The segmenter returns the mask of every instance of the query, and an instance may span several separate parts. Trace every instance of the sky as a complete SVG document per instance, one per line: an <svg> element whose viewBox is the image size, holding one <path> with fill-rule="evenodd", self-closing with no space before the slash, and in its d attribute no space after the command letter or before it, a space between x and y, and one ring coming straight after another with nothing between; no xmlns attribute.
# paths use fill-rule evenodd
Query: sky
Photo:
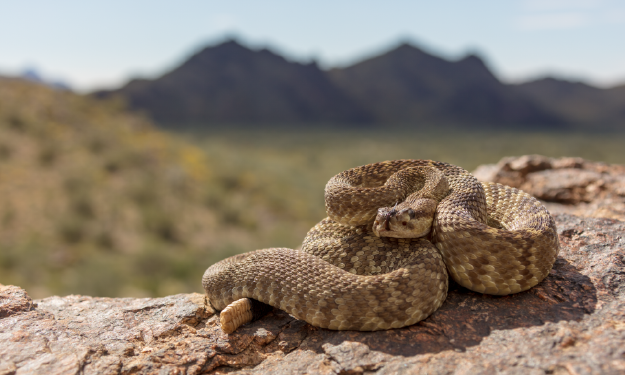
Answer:
<svg viewBox="0 0 625 375"><path fill-rule="evenodd" d="M292 0L230 0L226 1L198 0L109 0L105 1L47 0L0 0L0 75L16 75L34 67L45 79L64 81L76 90L86 92L97 89L118 87L133 77L156 77L171 69L198 50L232 37L253 48L267 47L293 61L307 62L314 59L324 68L344 66L383 52L402 42L410 42L431 53L454 61L469 53L477 53L503 82L520 82L547 76L583 81L601 87L609 87L625 83L625 0L390 0L380 1L358 0L318 0L311 2Z"/></svg>

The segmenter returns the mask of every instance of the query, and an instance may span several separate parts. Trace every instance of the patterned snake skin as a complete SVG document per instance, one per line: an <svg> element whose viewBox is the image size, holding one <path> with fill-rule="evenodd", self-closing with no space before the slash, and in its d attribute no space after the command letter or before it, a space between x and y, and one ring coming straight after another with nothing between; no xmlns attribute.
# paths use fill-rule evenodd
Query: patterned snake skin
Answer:
<svg viewBox="0 0 625 375"><path fill-rule="evenodd" d="M226 259L208 268L203 278L203 285L211 305L219 311L238 300L248 298L279 308L315 326L332 329L370 331L404 327L424 319L441 306L447 294L447 273L461 285L476 292L503 295L524 291L537 284L547 276L560 249L554 220L542 204L523 191L495 183L480 183L464 169L445 163L426 160L396 160L372 164L348 170L332 178L326 186L326 208L329 216L309 231L301 250L278 248L259 250ZM427 198L432 187L425 183L412 183L412 187L398 193L388 185L401 185L403 178L392 177L398 172L406 174L417 167L427 167L444 176L448 185L435 211L430 233L424 238L378 237L373 230L389 209L394 215L409 200L420 200L409 195L412 188L424 190ZM243 320L232 324L228 331L234 330ZM408 225L400 217L398 225ZM377 209L392 206L385 211Z"/></svg>

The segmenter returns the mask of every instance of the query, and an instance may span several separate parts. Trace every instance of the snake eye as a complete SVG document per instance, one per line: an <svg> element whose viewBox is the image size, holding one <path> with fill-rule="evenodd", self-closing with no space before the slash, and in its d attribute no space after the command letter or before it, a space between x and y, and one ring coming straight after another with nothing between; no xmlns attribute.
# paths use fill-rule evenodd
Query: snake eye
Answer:
<svg viewBox="0 0 625 375"><path fill-rule="evenodd" d="M406 220L405 222L404 220L402 223L403 226L406 226L407 224Z"/></svg>

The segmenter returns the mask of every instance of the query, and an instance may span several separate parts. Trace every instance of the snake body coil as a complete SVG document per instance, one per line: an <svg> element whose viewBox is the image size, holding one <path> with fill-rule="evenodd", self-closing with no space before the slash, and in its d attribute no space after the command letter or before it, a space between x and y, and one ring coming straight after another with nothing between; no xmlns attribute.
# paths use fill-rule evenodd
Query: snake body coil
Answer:
<svg viewBox="0 0 625 375"><path fill-rule="evenodd" d="M208 268L203 278L203 285L212 306L220 311L241 298L250 298L281 309L315 326L332 329L369 331L402 327L413 324L427 317L443 303L447 290L447 273L462 286L477 292L502 295L524 291L537 284L548 275L560 249L554 220L544 206L534 198L520 190L493 183L480 183L466 170L446 163L424 160L396 160L366 165L348 170L332 178L326 186L326 208L329 216L309 231L301 250L278 248L260 250L228 258ZM409 207L415 202L429 202L430 198L438 201L428 237L418 238L377 237L395 225L400 229L412 226L412 219L422 214ZM431 169L444 179L433 184L412 171Z"/></svg>

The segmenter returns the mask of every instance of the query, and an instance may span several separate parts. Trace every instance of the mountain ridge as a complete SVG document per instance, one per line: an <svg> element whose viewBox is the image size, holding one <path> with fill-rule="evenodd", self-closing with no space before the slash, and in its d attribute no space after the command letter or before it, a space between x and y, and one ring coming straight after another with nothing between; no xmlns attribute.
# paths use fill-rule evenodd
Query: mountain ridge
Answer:
<svg viewBox="0 0 625 375"><path fill-rule="evenodd" d="M409 123L418 119L427 122L517 125L521 124L528 125L540 124L555 128L562 125L560 120L545 110L506 88L490 71L482 59L472 54L456 61L449 61L429 54L412 45L403 44L384 54L370 58L346 68L330 70L329 74L339 86L364 103L369 103L371 110L383 121L399 123ZM376 75L376 80L367 79ZM390 98L386 93L395 93Z"/></svg>
<svg viewBox="0 0 625 375"><path fill-rule="evenodd" d="M361 109L334 86L316 64L303 64L291 62L267 49L252 51L232 40L215 47L208 47L193 55L179 66L155 80L142 79L132 81L121 89L112 92L120 92L127 97L131 108L144 110L160 123L193 123L206 121L219 122L257 123L270 122L293 123L309 121L366 122L370 121L368 112ZM202 74L216 70L219 74ZM319 113L325 114L325 118L318 118Z"/></svg>
<svg viewBox="0 0 625 375"><path fill-rule="evenodd" d="M601 124L620 124L622 130L625 124L625 84L605 89L598 88L580 81L573 81L549 77L545 77L515 85L520 91L532 97L538 102L566 119L570 123L582 126L593 122Z"/></svg>
<svg viewBox="0 0 625 375"><path fill-rule="evenodd" d="M222 125L265 126L281 124L311 126L330 124L334 126L365 126L402 125L417 127L427 124L454 125L490 128L530 128L551 130L572 129L625 129L625 88L601 89L580 82L573 96L561 95L570 92L571 82L549 77L547 83L538 80L517 84L502 83L492 72L482 58L474 54L452 61L429 53L412 44L402 43L383 53L364 59L349 66L322 70L316 64L291 61L266 48L255 50L245 47L235 40L229 40L220 44L209 46L195 53L177 67L154 79L134 79L118 89L94 92L96 97L123 96L130 108L143 111L163 127L175 129L185 126L208 128Z"/></svg>

